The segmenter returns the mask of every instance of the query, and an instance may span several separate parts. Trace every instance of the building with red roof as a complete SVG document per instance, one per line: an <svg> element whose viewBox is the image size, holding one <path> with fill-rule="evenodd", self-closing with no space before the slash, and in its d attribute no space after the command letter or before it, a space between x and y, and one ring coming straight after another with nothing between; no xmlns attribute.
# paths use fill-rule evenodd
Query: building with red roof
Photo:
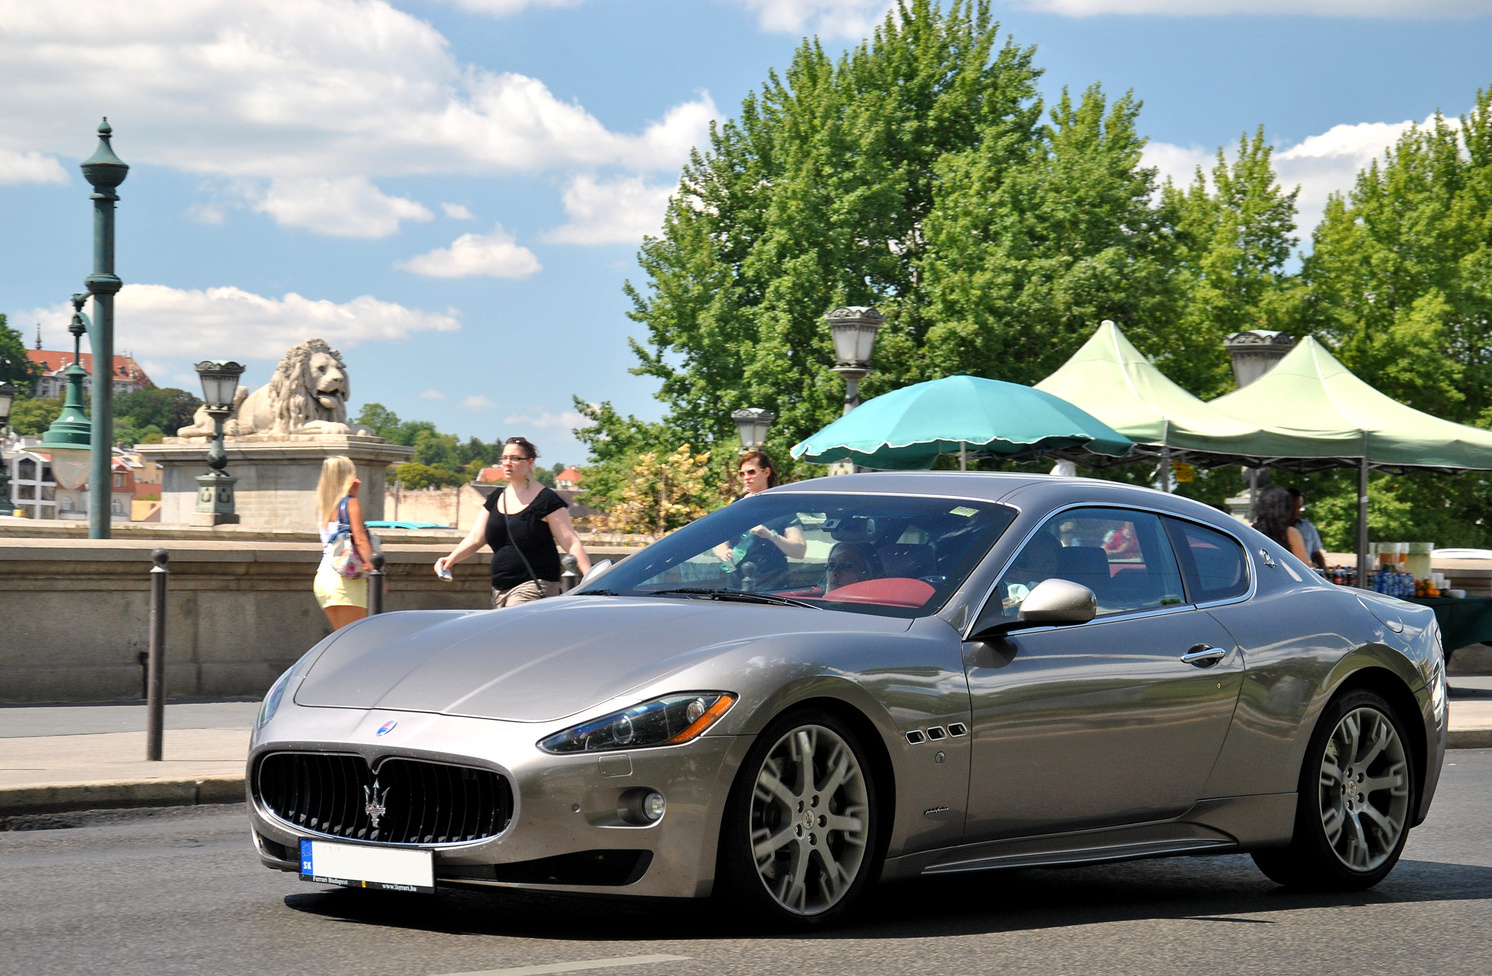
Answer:
<svg viewBox="0 0 1492 976"><path fill-rule="evenodd" d="M73 353L69 351L59 351L34 349L28 351L28 358L42 368L35 395L39 398L52 398L62 396L66 388L65 370L73 364ZM114 391L116 395L133 392L155 385L133 358L125 355L114 355L113 363ZM91 353L81 353L79 357L81 365L89 374L84 381L85 394L90 391L93 372L93 357Z"/></svg>

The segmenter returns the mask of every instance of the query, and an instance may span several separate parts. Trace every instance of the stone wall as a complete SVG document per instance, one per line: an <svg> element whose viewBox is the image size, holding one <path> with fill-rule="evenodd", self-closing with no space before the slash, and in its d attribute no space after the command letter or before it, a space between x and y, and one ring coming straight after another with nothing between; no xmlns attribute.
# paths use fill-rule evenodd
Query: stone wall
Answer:
<svg viewBox="0 0 1492 976"><path fill-rule="evenodd" d="M150 552L162 544L171 552L166 643L166 693L169 698L252 697L262 695L279 674L331 630L312 593L312 580L321 552L316 542L220 541L137 539L0 538L0 702L72 702L129 700L142 697L142 656L148 646ZM485 558L477 556L455 568L456 581L444 584L431 573L431 562L451 549L452 542L388 543L386 610L460 608L483 609L491 605ZM633 550L597 547L594 558L621 557Z"/></svg>

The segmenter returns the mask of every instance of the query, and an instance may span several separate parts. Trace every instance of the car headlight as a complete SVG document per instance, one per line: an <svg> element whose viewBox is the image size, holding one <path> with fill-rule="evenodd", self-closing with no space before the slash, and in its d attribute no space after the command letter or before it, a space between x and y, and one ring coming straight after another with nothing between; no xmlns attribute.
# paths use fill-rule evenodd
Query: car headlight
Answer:
<svg viewBox="0 0 1492 976"><path fill-rule="evenodd" d="M540 740L537 746L547 752L558 754L640 748L685 743L701 735L725 714L737 698L734 694L722 692L677 694L659 698L585 722Z"/></svg>
<svg viewBox="0 0 1492 976"><path fill-rule="evenodd" d="M278 678L267 694L262 703L256 725L256 729L262 728L272 719L280 704L289 682L290 677L295 668L291 667Z"/></svg>

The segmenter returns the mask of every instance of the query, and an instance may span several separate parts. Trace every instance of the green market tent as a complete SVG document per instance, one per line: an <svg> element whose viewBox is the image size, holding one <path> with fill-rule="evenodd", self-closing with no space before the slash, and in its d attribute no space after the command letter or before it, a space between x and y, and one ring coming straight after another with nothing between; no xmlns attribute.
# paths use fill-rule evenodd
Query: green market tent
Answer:
<svg viewBox="0 0 1492 976"><path fill-rule="evenodd" d="M1063 398L1096 417L1136 443L1137 452L1206 466L1239 463L1263 467L1267 459L1313 452L1318 447L1310 437L1276 430L1265 430L1259 423L1229 416L1178 386L1148 361L1113 322L1105 320L1088 341L1058 370L1037 384L1036 388ZM1168 475L1169 465L1162 464L1163 478Z"/></svg>
<svg viewBox="0 0 1492 976"><path fill-rule="evenodd" d="M1452 423L1396 402L1357 378L1309 335L1266 374L1246 387L1208 403L1221 414L1243 422L1257 423L1269 430L1309 439L1311 448L1267 461L1268 465L1302 471L1351 466L1359 470L1358 565L1361 580L1367 569L1367 482L1369 469L1396 471L1419 469L1450 473L1492 469L1492 431Z"/></svg>
<svg viewBox="0 0 1492 976"><path fill-rule="evenodd" d="M791 448L792 457L819 463L847 460L879 469L929 469L940 454L978 454L1027 459L1065 449L1117 457L1130 453L1132 442L1062 398L1019 384L961 375L906 386L873 398Z"/></svg>

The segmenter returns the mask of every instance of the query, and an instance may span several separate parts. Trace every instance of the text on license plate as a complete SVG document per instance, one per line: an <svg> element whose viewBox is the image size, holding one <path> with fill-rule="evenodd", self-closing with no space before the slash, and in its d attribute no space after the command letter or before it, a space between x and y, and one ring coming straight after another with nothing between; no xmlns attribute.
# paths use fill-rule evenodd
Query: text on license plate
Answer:
<svg viewBox="0 0 1492 976"><path fill-rule="evenodd" d="M300 878L305 881L349 887L416 892L434 892L432 851L387 848L303 839L300 843Z"/></svg>

